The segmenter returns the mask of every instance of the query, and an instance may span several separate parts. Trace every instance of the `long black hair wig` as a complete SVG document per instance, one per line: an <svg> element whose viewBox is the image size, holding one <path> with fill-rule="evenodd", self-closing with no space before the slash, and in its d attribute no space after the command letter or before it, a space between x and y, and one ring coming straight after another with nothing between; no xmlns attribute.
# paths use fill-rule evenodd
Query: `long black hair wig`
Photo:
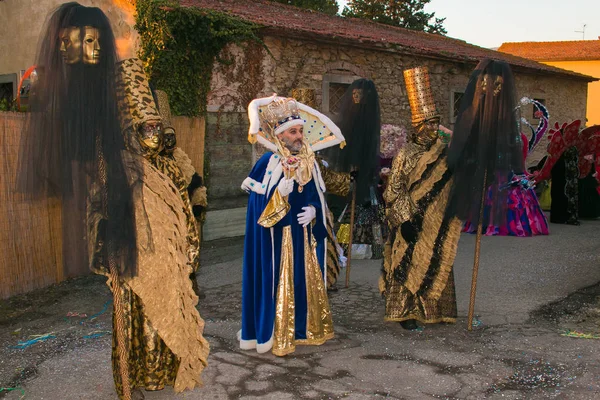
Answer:
<svg viewBox="0 0 600 400"><path fill-rule="evenodd" d="M328 160L336 170L348 172L353 168L358 168L357 189L357 198L358 202L370 200L370 187L375 185L378 181L378 174L380 139L380 108L379 97L374 82L368 79L357 79L347 89L341 99L339 109L333 119L340 129L348 145L343 149L335 148L325 153Z"/></svg>
<svg viewBox="0 0 600 400"><path fill-rule="evenodd" d="M483 188L490 188L492 201L490 218L494 224L500 224L505 222L507 204L507 184L513 175L524 172L524 164L520 131L514 78L509 65L505 62L486 59L479 63L471 75L462 100L447 158L448 166L454 175L448 213L463 220L467 220L474 224L479 224Z"/></svg>
<svg viewBox="0 0 600 400"><path fill-rule="evenodd" d="M63 204L63 248L65 255L65 271L67 275L81 274L83 267L81 253L87 251L84 240L86 200L92 181L103 185L103 211L107 214L101 235L105 244L103 259L116 258L122 273L135 274L136 258L136 241L132 194L121 155L125 148L118 117L115 87L115 67L117 60L115 40L108 18L99 8L83 6L73 1L59 6L51 15L42 34L36 61L38 75L30 99L30 111L25 134L21 144L18 183L18 189L30 198L59 197ZM67 28L79 27L82 44L86 25L99 30L100 59L98 63L93 65L84 63L66 64L61 55L61 31ZM80 254L76 257L69 257L76 253Z"/></svg>

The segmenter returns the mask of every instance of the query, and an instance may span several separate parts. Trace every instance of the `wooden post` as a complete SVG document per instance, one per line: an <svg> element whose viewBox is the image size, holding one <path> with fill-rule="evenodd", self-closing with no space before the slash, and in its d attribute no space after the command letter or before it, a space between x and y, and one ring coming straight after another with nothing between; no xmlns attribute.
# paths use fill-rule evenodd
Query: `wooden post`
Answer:
<svg viewBox="0 0 600 400"><path fill-rule="evenodd" d="M115 313L114 320L115 326L112 328L115 330L117 342L117 350L119 361L119 371L121 378L123 400L132 400L132 391L130 383L129 368L129 349L125 340L126 335L124 305L121 289L121 284L115 261L115 254L109 251L109 269L111 280L113 296L114 312Z"/></svg>
<svg viewBox="0 0 600 400"><path fill-rule="evenodd" d="M476 239L474 260L471 289L468 316L468 325L467 330L472 331L472 322L473 320L477 280L480 257L480 249L481 245L483 221L485 202L487 190L487 169L484 173L483 185L477 232Z"/></svg>
<svg viewBox="0 0 600 400"><path fill-rule="evenodd" d="M351 212L350 217L349 236L348 253L346 270L345 287L348 288L349 284L351 264L352 254L353 235L355 215L356 193L356 182L354 179L352 187L352 191Z"/></svg>

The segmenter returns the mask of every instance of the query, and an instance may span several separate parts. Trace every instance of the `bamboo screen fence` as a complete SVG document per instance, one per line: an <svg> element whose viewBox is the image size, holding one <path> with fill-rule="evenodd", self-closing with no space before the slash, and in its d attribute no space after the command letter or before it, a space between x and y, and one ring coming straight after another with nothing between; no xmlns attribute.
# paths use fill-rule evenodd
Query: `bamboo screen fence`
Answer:
<svg viewBox="0 0 600 400"><path fill-rule="evenodd" d="M52 199L34 202L24 201L22 196L13 190L18 162L18 148L25 121L25 115L21 113L0 112L0 295L0 299L48 286L63 280L62 254L61 207L59 201ZM199 174L202 175L204 160L204 147L205 125L203 118L174 117L172 121L177 133L178 144L190 157Z"/></svg>
<svg viewBox="0 0 600 400"><path fill-rule="evenodd" d="M60 203L54 199L32 202L23 200L23 197L14 191L18 157L18 149L25 120L25 114L0 112L0 247L0 298L6 298L13 295L44 287L62 280L62 250L60 222Z"/></svg>
<svg viewBox="0 0 600 400"><path fill-rule="evenodd" d="M172 117L172 123L177 135L177 144L181 149L185 151L190 158L194 167L199 175L203 177L205 142L205 118Z"/></svg>

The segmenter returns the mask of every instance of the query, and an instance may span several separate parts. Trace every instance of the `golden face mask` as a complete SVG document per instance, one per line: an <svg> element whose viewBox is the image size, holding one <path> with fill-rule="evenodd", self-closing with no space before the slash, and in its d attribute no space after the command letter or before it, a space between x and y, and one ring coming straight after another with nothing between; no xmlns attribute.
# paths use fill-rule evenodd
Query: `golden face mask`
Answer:
<svg viewBox="0 0 600 400"><path fill-rule="evenodd" d="M164 143L164 139L161 124L156 122L149 122L143 124L140 129L139 136L138 134L139 141L143 149L148 150L152 152L159 152L163 147Z"/></svg>
<svg viewBox="0 0 600 400"><path fill-rule="evenodd" d="M439 124L440 122L438 118L435 118L424 121L418 125L417 130L417 135L415 139L415 142L422 145L427 145L431 143L437 139L438 135Z"/></svg>
<svg viewBox="0 0 600 400"><path fill-rule="evenodd" d="M501 76L497 76L494 83L494 90L493 95L496 96L500 93L501 89L502 89L503 79Z"/></svg>
<svg viewBox="0 0 600 400"><path fill-rule="evenodd" d="M81 51L82 43L80 37L81 32L80 28L74 27L70 27L61 30L60 35L60 50L64 63L69 65L77 63L81 61Z"/></svg>
<svg viewBox="0 0 600 400"><path fill-rule="evenodd" d="M174 150L177 144L176 141L176 135L174 129L169 127L165 127L163 131L164 135L164 146L166 151L171 152Z"/></svg>
<svg viewBox="0 0 600 400"><path fill-rule="evenodd" d="M83 50L83 62L86 64L94 65L99 63L100 59L100 50L101 50L99 41L100 37L100 33L98 29L88 26L84 27Z"/></svg>
<svg viewBox="0 0 600 400"><path fill-rule="evenodd" d="M494 97L498 95L501 91L503 82L503 78L501 76L497 76L494 80L493 95ZM481 84L481 90L484 94L486 92L488 84L489 84L489 74L485 74L482 79Z"/></svg>
<svg viewBox="0 0 600 400"><path fill-rule="evenodd" d="M352 94L352 96L354 104L360 104L362 100L363 96L363 89L353 89Z"/></svg>

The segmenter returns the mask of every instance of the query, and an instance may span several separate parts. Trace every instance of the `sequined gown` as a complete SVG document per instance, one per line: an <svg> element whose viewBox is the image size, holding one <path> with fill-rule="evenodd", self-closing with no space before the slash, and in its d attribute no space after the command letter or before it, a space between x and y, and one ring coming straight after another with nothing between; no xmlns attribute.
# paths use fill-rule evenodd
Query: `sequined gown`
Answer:
<svg viewBox="0 0 600 400"><path fill-rule="evenodd" d="M144 144L140 129L145 122L161 122L140 59L127 59L118 64L117 69L119 73L116 86L122 129L127 150L124 155L129 182L133 186L137 244L137 275L132 278L122 277L119 286L124 304L125 346L128 356L130 387L148 390L159 390L172 385L177 392L202 385L200 375L207 363L209 345L203 336L204 322L195 308L198 302L190 277L197 265L199 253L199 238L181 172L174 159L161 153L161 148L150 148ZM102 186L97 184L90 194L90 205L88 209L88 237L91 268L95 273L107 275L105 261L99 255L103 242L101 225L105 214L102 208ZM119 397L124 396L120 372L117 331L113 329L112 359L114 380Z"/></svg>
<svg viewBox="0 0 600 400"><path fill-rule="evenodd" d="M411 143L402 148L394 159L390 176L384 196L386 207L386 215L390 232L385 246L383 268L379 283L379 287L386 300L385 320L392 321L417 320L423 323L455 322L457 314L453 272L453 264L460 235L461 223L458 219L445 220L444 215L450 191L451 175L446 164L446 145L439 140L429 148L415 143ZM403 238L401 225L408 222L414 227L415 237Z"/></svg>

